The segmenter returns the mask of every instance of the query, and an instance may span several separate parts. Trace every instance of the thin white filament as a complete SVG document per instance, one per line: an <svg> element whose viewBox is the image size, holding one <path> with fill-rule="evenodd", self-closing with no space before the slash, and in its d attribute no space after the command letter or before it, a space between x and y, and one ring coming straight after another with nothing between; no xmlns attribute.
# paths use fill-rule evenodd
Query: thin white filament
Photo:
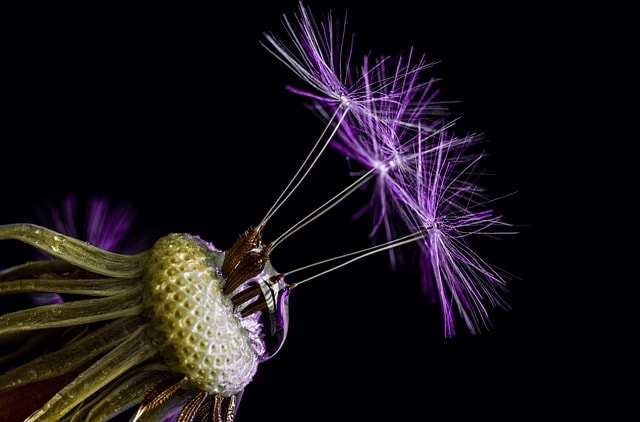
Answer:
<svg viewBox="0 0 640 422"><path fill-rule="evenodd" d="M338 108L325 127L318 139L305 159L283 191L276 200L263 219L257 227L258 230L262 230L268 221L288 199L303 181L324 151L330 143L345 117L348 111L348 108L343 112L339 120L335 125L329 136L323 141L328 130L341 108Z"/></svg>
<svg viewBox="0 0 640 422"><path fill-rule="evenodd" d="M400 246L414 242L424 238L429 235L427 231L419 231L390 241L385 243L345 254L313 263L296 269L292 271L287 272L287 275L338 260L354 256L353 258L311 276L298 282L291 284L291 289L309 281L327 274L345 266L349 265L359 260L378 253L399 247Z"/></svg>
<svg viewBox="0 0 640 422"><path fill-rule="evenodd" d="M356 190L373 177L375 169L371 169L356 180L340 192L331 198L292 226L272 242L271 251L273 251L277 245L296 232L313 221L318 218L331 209L336 206Z"/></svg>

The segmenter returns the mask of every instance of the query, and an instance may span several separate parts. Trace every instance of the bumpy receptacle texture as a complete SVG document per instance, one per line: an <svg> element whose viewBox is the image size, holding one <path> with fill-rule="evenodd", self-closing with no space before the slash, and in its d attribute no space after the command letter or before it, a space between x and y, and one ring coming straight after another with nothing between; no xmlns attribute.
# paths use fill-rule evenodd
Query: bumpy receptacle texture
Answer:
<svg viewBox="0 0 640 422"><path fill-rule="evenodd" d="M259 359L246 331L233 311L230 300L222 294L221 283L213 265L214 258L223 252L211 250L199 238L183 234L172 234L159 239L154 246L145 269L146 296L144 303L151 316L151 326L163 335L162 351L165 361L173 371L188 376L190 382L201 390L214 394L229 395L239 392L250 382L256 371Z"/></svg>

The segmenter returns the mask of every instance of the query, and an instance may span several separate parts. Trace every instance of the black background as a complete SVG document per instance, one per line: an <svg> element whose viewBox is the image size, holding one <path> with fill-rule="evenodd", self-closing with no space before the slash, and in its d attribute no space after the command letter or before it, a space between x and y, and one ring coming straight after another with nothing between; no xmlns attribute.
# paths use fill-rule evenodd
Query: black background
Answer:
<svg viewBox="0 0 640 422"><path fill-rule="evenodd" d="M455 132L481 132L488 138L484 185L493 198L508 195L494 206L521 233L494 240L478 239L474 245L482 258L514 275L507 298L513 309L492 312L493 329L476 337L461 333L450 341L443 338L439 311L422 296L416 274L410 267L393 272L383 258L365 260L300 287L292 294L290 335L280 355L263 364L244 394L237 421L304 420L312 416L328 420L436 420L463 415L515 418L527 415L573 415L632 410L640 372L638 358L636 195L637 46L630 12L610 3L566 9L546 1L506 6L501 3L413 2L398 0L387 3L348 1L308 2L318 17L330 9L340 18L347 12L348 30L355 33L356 61L369 51L375 56L406 52L412 46L436 64L430 76L439 77L440 99L452 101L450 114L461 117ZM33 221L34 209L60 200L65 194L102 195L133 204L138 211L136 232L154 237L171 232L196 233L225 250L242 230L260 221L322 130L322 125L303 105L303 99L284 90L285 84L304 85L260 45L265 30L281 33L281 15L298 12L294 0L278 2L194 3L104 3L31 5L2 12L1 140L2 144L0 223ZM367 196L355 196L352 201L286 241L272 256L273 265L282 272L345 251L367 246L368 219L353 222L350 217ZM329 149L309 178L264 231L268 241L349 182L343 157ZM3 266L22 252L21 246L9 241L1 245Z"/></svg>

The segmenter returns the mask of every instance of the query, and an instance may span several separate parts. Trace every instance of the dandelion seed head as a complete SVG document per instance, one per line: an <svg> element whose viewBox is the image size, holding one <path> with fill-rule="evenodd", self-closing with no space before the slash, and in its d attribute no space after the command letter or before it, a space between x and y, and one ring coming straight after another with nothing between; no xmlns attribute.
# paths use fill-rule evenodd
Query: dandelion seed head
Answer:
<svg viewBox="0 0 640 422"><path fill-rule="evenodd" d="M238 401L262 363L280 351L288 332L288 300L292 288L371 255L388 251L392 266L402 263L407 247L417 256L417 270L425 295L440 307L445 338L455 336L460 321L473 335L491 327L490 308L508 307L502 296L507 284L504 275L473 251L471 236L504 234L506 225L479 184L482 153L475 150L480 138L473 135L457 136L435 100L434 78L426 74L431 64L411 50L405 56L364 56L361 65L354 65L352 38L345 37L345 27L330 15L319 23L302 3L294 20L283 18L286 40L266 33L264 46L308 86L289 90L305 98L325 124L324 131L296 174L257 226L248 229L224 252L195 234L171 233L159 239L149 248L121 253L134 213L128 207L113 207L106 197L91 200L82 226L78 226L77 197L68 196L61 210L51 211L53 230L32 224L0 225L0 239L15 239L31 245L56 259L19 265L0 272L1 294L62 291L81 298L0 314L0 336L29 331L63 329L73 340L62 339L49 351L0 376L0 391L38 384L68 373L73 378L26 420L32 422L42 418L105 419L136 405L135 422L143 418L159 420L178 413L178 419L233 421ZM287 277L336 260L341 263L290 284L271 265L270 254L282 242L360 189L369 190L371 197L353 217L371 214L373 246L287 271ZM270 243L262 243L262 229L298 187L330 144L354 166L355 180ZM50 339L34 339L36 346ZM28 353L29 346L16 353Z"/></svg>
<svg viewBox="0 0 640 422"><path fill-rule="evenodd" d="M144 305L150 317L150 326L162 335L162 353L167 364L173 371L186 375L192 383L201 390L215 394L232 395L242 391L253 378L265 348L259 339L262 328L255 320L255 316L245 323L236 315L230 298L222 293L222 281L214 271L220 264L210 265L222 259L222 251L210 248L196 237L174 234L159 239L151 250L151 254L145 266L145 296Z"/></svg>

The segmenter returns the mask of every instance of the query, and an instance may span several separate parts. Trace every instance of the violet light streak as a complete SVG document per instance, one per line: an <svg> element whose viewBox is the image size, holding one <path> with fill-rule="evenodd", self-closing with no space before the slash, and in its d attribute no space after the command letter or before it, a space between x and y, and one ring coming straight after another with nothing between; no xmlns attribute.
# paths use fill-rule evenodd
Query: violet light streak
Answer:
<svg viewBox="0 0 640 422"><path fill-rule="evenodd" d="M425 293L441 306L445 337L456 335L456 313L473 334L491 325L487 306L509 308L502 296L507 285L505 275L484 261L471 248L466 237L477 234L487 235L506 234L510 226L486 206L493 201L485 197L475 179L480 176L477 165L484 156L471 148L483 140L477 135L456 136L451 133L456 119L446 120L446 110L435 100L438 93L433 87L435 79L424 75L431 66L423 56L416 59L412 51L405 57L384 56L373 61L367 56L360 67L353 66L353 45L344 35L344 28L328 14L323 22L317 23L308 7L299 4L299 13L294 21L284 18L283 22L289 41L267 33L265 47L307 84L311 89L289 88L293 92L310 100L313 110L330 126L337 130L332 145L349 159L359 163L363 173L373 172L372 200L363 208L372 211L373 224L372 237L381 232L389 241L411 233L421 232L419 243L421 276ZM390 253L393 266L398 258L398 249L392 249Z"/></svg>

